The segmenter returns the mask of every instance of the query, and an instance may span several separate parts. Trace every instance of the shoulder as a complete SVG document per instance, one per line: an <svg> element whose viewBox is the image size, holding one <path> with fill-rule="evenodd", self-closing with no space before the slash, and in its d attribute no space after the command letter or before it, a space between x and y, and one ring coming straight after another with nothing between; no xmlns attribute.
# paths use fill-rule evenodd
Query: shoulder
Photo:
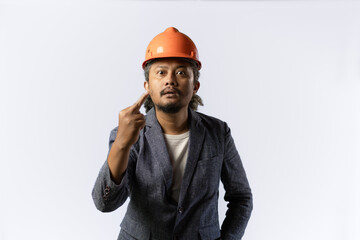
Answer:
<svg viewBox="0 0 360 240"><path fill-rule="evenodd" d="M220 124L224 123L224 121L218 118L199 112L195 111L193 112L202 120L203 120L216 123L222 123Z"/></svg>
<svg viewBox="0 0 360 240"><path fill-rule="evenodd" d="M224 121L220 119L203 113L197 112L193 112L194 117L198 119L201 124L205 127L216 131L227 131L228 127L227 123Z"/></svg>

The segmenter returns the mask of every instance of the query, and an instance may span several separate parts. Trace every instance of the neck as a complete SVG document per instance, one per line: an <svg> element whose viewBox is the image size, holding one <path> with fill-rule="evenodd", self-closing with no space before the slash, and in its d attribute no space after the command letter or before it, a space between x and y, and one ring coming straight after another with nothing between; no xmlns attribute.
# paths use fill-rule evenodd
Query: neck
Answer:
<svg viewBox="0 0 360 240"><path fill-rule="evenodd" d="M184 133L188 131L189 130L188 117L188 111L187 106L186 108L182 108L179 112L170 114L156 109L156 116L158 121L161 126L163 131L165 134L176 135Z"/></svg>

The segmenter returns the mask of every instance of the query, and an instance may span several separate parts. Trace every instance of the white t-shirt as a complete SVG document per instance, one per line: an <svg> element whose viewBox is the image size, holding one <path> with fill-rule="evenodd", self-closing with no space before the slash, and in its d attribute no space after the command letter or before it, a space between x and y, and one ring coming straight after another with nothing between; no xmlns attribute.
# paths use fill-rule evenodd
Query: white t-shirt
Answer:
<svg viewBox="0 0 360 240"><path fill-rule="evenodd" d="M189 131L185 133L178 135L174 135L164 134L167 147L169 153L173 171L172 191L171 195L174 200L178 202L181 184L187 160L188 154Z"/></svg>

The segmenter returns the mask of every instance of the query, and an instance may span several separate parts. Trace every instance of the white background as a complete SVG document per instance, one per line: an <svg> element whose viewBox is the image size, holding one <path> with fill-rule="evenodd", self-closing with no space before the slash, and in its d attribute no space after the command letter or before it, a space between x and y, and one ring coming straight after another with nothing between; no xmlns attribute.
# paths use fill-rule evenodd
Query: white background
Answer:
<svg viewBox="0 0 360 240"><path fill-rule="evenodd" d="M126 205L112 213L102 213L96 210L91 197L91 191L100 167L106 159L110 130L117 125L118 112L136 101L143 91L143 73L141 67L147 45L152 38L170 26L174 26L191 37L198 47L202 64L199 93L206 105L198 110L228 122L245 167L254 194L254 209L244 240L360 240L360 162L360 1L231 1L227 2L205 1L168 2L83 1L72 1L0 1L0 240L35 239L116 239ZM219 201L221 222L226 209L222 193Z"/></svg>

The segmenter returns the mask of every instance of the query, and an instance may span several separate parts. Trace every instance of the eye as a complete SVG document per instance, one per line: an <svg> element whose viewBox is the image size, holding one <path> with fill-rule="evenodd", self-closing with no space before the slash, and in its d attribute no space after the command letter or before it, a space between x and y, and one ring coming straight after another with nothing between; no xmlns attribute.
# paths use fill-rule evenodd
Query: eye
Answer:
<svg viewBox="0 0 360 240"><path fill-rule="evenodd" d="M166 76L166 71L162 70L157 70L156 74L158 78L159 77L163 77Z"/></svg>
<svg viewBox="0 0 360 240"><path fill-rule="evenodd" d="M180 75L185 75L185 72L183 71L179 71L175 74Z"/></svg>

